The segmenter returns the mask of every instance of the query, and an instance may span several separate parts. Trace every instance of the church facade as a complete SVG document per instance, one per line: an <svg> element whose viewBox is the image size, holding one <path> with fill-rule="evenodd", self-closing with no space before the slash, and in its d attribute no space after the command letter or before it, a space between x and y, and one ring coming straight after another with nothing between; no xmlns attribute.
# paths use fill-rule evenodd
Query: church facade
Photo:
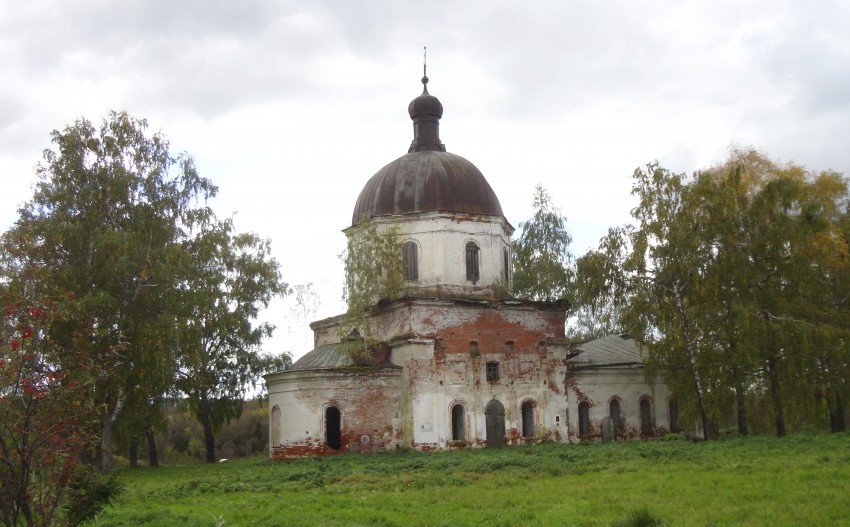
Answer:
<svg viewBox="0 0 850 527"><path fill-rule="evenodd" d="M546 441L568 442L603 438L603 419L613 420L615 437L652 437L670 430L668 393L663 383L647 384L637 347L629 338L616 336L604 345L568 350L565 332L567 304L524 301L510 298L512 226L505 217L497 196L479 170L470 161L447 151L438 134L443 105L427 91L427 77L423 77L423 93L407 107L415 130L409 153L386 165L367 181L356 202L347 236L357 236L356 225L367 216L380 229L395 229L399 233L404 261L405 297L378 303L368 322L378 345L370 347L368 356L353 358L341 336L342 315L313 322L314 348L289 368L266 376L270 411L270 458L279 459L344 452L376 452L406 448L425 450L512 445Z"/></svg>

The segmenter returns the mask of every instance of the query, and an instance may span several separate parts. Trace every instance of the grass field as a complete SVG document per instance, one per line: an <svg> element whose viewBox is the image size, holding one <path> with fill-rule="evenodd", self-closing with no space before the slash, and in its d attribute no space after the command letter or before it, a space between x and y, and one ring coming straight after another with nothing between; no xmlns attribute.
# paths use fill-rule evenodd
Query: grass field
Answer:
<svg viewBox="0 0 850 527"><path fill-rule="evenodd" d="M850 525L850 435L817 435L799 434L780 439L763 437L694 444L683 440L571 445L550 444L506 449L427 453L410 452L374 455L347 455L274 463L259 458L212 465L191 465L120 471L124 489L118 500L93 525L103 526L335 526L612 526L616 525L721 526L819 526Z"/></svg>

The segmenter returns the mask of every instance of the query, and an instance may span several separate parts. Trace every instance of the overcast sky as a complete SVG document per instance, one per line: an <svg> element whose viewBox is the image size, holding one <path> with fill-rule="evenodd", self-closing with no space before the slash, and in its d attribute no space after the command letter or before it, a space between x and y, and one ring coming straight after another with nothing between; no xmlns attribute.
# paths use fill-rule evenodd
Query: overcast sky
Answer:
<svg viewBox="0 0 850 527"><path fill-rule="evenodd" d="M807 0L657 2L639 1L379 1L63 0L0 0L0 224L5 230L15 221L17 207L31 197L35 165L49 144L49 133L83 116L97 123L112 109L125 110L169 137L173 150L193 154L200 172L221 187L213 206L220 215L235 214L236 228L269 238L289 284L314 282L321 302L313 319L341 312L343 234L362 186L379 168L407 152L413 133L406 105L421 92L423 46L428 45L429 90L445 106L440 135L448 150L472 161L488 179L513 226L530 217L534 184L543 184L567 218L577 255L594 246L609 227L629 222L631 173L640 165L655 159L676 172L690 172L723 161L731 145L755 147L777 160L850 174L850 2ZM279 302L266 315L279 329L267 352L290 351L298 358L313 344L290 302Z"/></svg>

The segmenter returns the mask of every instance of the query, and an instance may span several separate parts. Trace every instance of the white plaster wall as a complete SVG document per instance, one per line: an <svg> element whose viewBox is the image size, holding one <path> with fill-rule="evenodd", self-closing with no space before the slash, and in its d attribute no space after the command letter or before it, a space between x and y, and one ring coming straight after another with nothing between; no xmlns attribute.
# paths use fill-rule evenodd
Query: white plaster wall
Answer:
<svg viewBox="0 0 850 527"><path fill-rule="evenodd" d="M419 279L407 285L418 289L465 294L492 294L494 287L504 287L503 250L510 250L510 235L512 229L503 218L495 216L467 215L443 213L426 213L375 218L375 223L381 228L398 227L402 235L402 241L414 240L419 246ZM479 269L480 279L474 284L466 278L465 252L468 241L474 241L479 247Z"/></svg>
<svg viewBox="0 0 850 527"><path fill-rule="evenodd" d="M530 399L536 403L535 414L536 430L534 435L554 440L567 440L566 415L566 402L562 388L557 387L558 379L563 380L565 367L553 365L550 359L538 359L541 363L532 375L518 376L518 364L523 357L507 360L499 354L483 354L479 357L447 356L441 364L433 368L428 368L424 361L420 362L415 361L409 365L411 387L414 445L428 444L441 448L447 448L451 441L451 406L458 401L464 405L467 415L467 441L473 444L483 444L486 440L486 425L485 408L488 402L496 398L505 408L506 437L510 440L512 428L520 435L522 431L521 405ZM501 369L500 381L487 381L485 364L489 361L499 361ZM461 363L464 376L458 375L458 367ZM550 383L555 383L555 389L562 393L555 393Z"/></svg>
<svg viewBox="0 0 850 527"><path fill-rule="evenodd" d="M621 400L621 414L623 418L627 435L640 432L639 402L642 397L647 396L651 398L654 418L654 426L656 430L669 429L668 403L669 399L669 391L662 378L657 378L654 384L647 384L644 368L612 367L573 371L569 373L568 404L571 440L578 441L579 421L578 405L581 400L580 393L590 402L590 424L599 434L601 429L600 425L603 418L608 416L610 399L617 397Z"/></svg>
<svg viewBox="0 0 850 527"><path fill-rule="evenodd" d="M265 376L269 397L269 408L279 407L281 412L280 433L280 445L271 444L271 425L269 439L270 449L281 445L286 446L313 441L324 442L324 409L330 404L337 406L341 412L343 436L350 431L370 432L372 430L359 430L356 423L366 421L379 421L385 424L392 424L397 430L401 384L401 372L398 368L365 374L343 374L321 370L284 372ZM381 404L375 404L375 394L385 395Z"/></svg>

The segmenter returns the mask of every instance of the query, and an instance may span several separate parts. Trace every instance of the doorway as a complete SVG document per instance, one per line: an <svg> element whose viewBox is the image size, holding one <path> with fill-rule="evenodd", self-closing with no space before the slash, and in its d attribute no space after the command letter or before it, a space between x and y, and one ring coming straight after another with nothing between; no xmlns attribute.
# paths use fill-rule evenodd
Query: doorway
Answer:
<svg viewBox="0 0 850 527"><path fill-rule="evenodd" d="M498 448L504 446L505 436L505 415L504 406L499 401L494 399L489 402L485 408L486 434L486 438L487 446Z"/></svg>
<svg viewBox="0 0 850 527"><path fill-rule="evenodd" d="M335 450L341 449L341 413L339 409L333 406L329 406L325 412L325 440L328 447Z"/></svg>

